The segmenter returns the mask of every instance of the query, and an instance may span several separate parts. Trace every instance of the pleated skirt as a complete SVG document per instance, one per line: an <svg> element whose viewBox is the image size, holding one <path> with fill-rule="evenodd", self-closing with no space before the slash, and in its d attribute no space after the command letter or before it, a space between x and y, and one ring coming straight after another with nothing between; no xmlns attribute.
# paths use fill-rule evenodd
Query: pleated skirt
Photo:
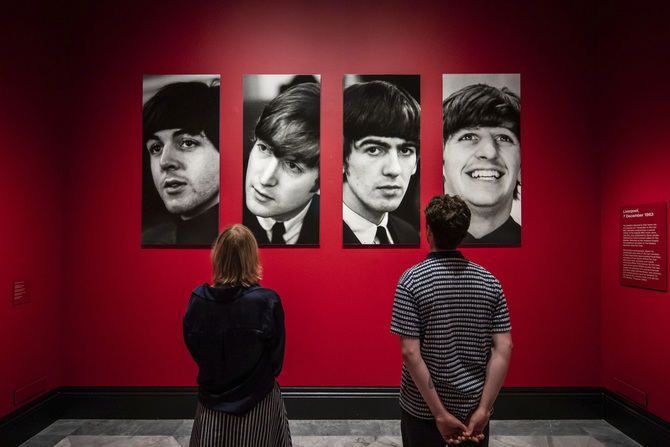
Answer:
<svg viewBox="0 0 670 447"><path fill-rule="evenodd" d="M196 412L189 447L292 447L288 420L279 385L275 382L273 390L249 412L243 415L236 415L205 408L199 401Z"/></svg>

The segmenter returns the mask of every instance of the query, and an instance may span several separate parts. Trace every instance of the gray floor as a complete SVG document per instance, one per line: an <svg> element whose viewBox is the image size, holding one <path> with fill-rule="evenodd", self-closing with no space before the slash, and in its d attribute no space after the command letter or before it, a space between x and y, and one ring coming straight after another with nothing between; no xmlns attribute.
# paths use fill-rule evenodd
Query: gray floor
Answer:
<svg viewBox="0 0 670 447"><path fill-rule="evenodd" d="M183 447L188 446L192 424L192 420L59 420L23 444L22 447L121 447ZM603 420L539 420L497 421L493 420L490 428L491 436L490 447L589 447L612 446L640 446ZM291 420L290 424L294 447L368 447L401 446L399 420Z"/></svg>

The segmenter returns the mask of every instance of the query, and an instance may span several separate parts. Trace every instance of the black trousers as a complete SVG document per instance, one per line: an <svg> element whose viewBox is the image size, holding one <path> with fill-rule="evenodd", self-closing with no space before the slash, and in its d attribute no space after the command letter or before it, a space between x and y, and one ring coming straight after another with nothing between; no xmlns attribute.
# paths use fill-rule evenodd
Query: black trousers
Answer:
<svg viewBox="0 0 670 447"><path fill-rule="evenodd" d="M401 421L401 430L403 447L445 447L445 442L437 428L434 420L427 420L419 419L402 410ZM483 432L485 437L478 442L470 441L466 441L456 445L460 447L472 447L477 446L484 447L488 447L489 443L489 424L487 424Z"/></svg>

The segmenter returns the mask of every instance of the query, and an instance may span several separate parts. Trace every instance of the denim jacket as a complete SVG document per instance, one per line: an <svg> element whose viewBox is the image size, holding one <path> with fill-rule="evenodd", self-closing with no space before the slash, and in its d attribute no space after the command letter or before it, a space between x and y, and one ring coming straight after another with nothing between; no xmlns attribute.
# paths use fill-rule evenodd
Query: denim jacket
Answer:
<svg viewBox="0 0 670 447"><path fill-rule="evenodd" d="M250 287L216 288L203 284L193 291L183 319L183 332L186 345L199 368L197 379L200 403L209 408L229 413L240 414L248 412L272 390L274 383L282 368L285 344L284 313L278 293L257 285Z"/></svg>

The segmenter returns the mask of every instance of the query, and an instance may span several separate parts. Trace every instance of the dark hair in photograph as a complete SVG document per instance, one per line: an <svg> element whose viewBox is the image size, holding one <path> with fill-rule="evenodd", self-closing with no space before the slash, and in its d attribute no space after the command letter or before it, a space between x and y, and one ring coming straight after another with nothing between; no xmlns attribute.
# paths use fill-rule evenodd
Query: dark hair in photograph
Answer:
<svg viewBox="0 0 670 447"><path fill-rule="evenodd" d="M219 149L219 95L220 89L218 85L209 86L201 82L178 82L164 86L150 99L146 102L143 108L143 145L158 131L168 129L182 129L194 134L204 133L218 151Z"/></svg>
<svg viewBox="0 0 670 447"><path fill-rule="evenodd" d="M459 245L466 235L470 225L471 213L466 203L459 196L443 195L437 195L432 198L426 207L424 211L427 226L432 232L436 248L443 250L449 250L454 249Z"/></svg>
<svg viewBox="0 0 670 447"><path fill-rule="evenodd" d="M254 135L255 139L259 139L270 145L273 153L277 158L288 157L300 162L311 168L318 167L320 163L320 86L316 83L302 83L287 89L269 102L263 110L256 125Z"/></svg>
<svg viewBox="0 0 670 447"><path fill-rule="evenodd" d="M344 158L345 164L351 152L351 144L357 140L372 135L384 137L397 137L416 143L418 151L420 126L420 105L410 94L403 89L388 82L378 80L369 82L358 83L345 88L343 95L343 134Z"/></svg>
<svg viewBox="0 0 670 447"><path fill-rule="evenodd" d="M500 89L484 84L474 84L463 88L450 95L443 103L443 144L447 141L449 137L461 129L479 127L508 127L520 140L520 113L521 109L520 98L506 87Z"/></svg>

